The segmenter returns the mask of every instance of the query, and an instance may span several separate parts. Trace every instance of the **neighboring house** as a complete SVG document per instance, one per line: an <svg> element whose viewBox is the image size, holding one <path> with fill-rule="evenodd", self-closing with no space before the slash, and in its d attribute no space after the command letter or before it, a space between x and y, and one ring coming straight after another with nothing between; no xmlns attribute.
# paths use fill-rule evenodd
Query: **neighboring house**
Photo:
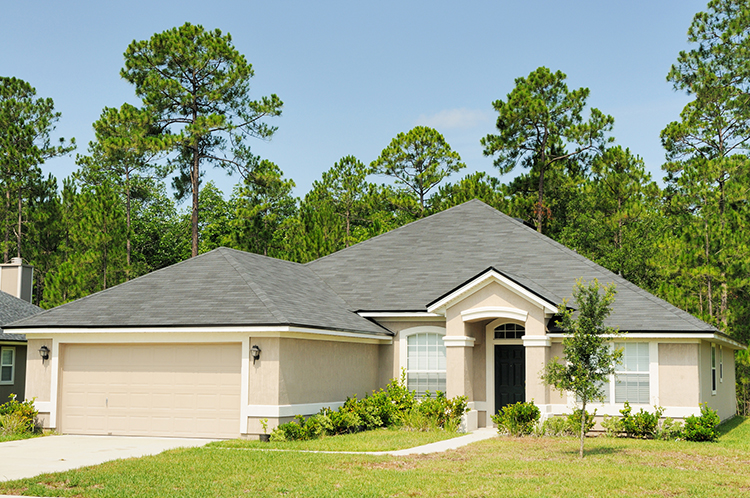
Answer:
<svg viewBox="0 0 750 498"><path fill-rule="evenodd" d="M558 304L571 295L576 278L617 284L617 295L609 323L628 333L617 341L625 356L616 381L607 384L608 401L594 406L600 414L617 414L626 399L636 408L666 407L665 416L683 417L699 411L699 403L707 402L724 420L735 413L734 351L744 346L710 326L479 201L471 201L304 265L221 248L13 324L13 333L26 333L32 352L46 345L52 352L48 361L29 354L26 397L34 396L45 426L64 433L223 437L260 434L262 418L273 426L298 414L315 414L321 407L339 407L349 395L367 395L404 371L410 390L445 390L448 396L466 395L471 409L466 420L467 429L491 425L490 416L504 404L533 399L545 415L569 413L575 401L540 383L539 374L546 363L562 353L562 333L553 326Z"/></svg>
<svg viewBox="0 0 750 498"><path fill-rule="evenodd" d="M31 304L32 267L24 264L20 258L14 258L10 264L0 264L0 404L5 403L11 394L15 394L19 400L23 400L25 395L26 366L27 356L26 338L23 334L7 333L2 328L9 323L41 312L41 308Z"/></svg>

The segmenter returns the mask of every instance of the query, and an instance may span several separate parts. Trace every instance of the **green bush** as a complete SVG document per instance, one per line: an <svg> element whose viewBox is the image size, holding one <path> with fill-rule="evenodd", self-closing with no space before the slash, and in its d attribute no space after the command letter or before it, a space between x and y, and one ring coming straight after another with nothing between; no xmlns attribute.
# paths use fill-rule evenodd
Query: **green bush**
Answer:
<svg viewBox="0 0 750 498"><path fill-rule="evenodd" d="M499 433L507 433L513 436L519 436L531 434L540 418L541 413L533 401L529 403L521 402L504 406L501 411L491 417L492 421L497 424Z"/></svg>
<svg viewBox="0 0 750 498"><path fill-rule="evenodd" d="M549 437L556 437L573 435L572 434L566 417L553 417L546 418L543 423L535 425L534 434L540 437L546 436Z"/></svg>
<svg viewBox="0 0 750 498"><path fill-rule="evenodd" d="M11 394L8 401L0 406L0 425L3 431L9 431L8 427L13 427L13 434L17 434L27 432L34 432L36 429L36 420L38 413L34 406L34 399L19 402L16 398L16 394Z"/></svg>
<svg viewBox="0 0 750 498"><path fill-rule="evenodd" d="M664 411L663 407L657 407L653 414L645 411L641 408L637 414L632 415L632 409L626 400L623 410L620 410L622 417L621 421L623 430L628 437L645 438L654 438L657 431L660 418Z"/></svg>
<svg viewBox="0 0 750 498"><path fill-rule="evenodd" d="M605 431L605 435L609 437L617 437L624 433L623 423L621 417L604 415L603 420L601 424Z"/></svg>
<svg viewBox="0 0 750 498"><path fill-rule="evenodd" d="M675 440L683 438L683 424L680 422L675 422L671 417L667 417L661 423L655 434L655 438L663 440Z"/></svg>
<svg viewBox="0 0 750 498"><path fill-rule="evenodd" d="M298 414L294 421L279 425L271 432L270 441L287 441L313 439L326 435L333 435L357 432L385 427L405 425L421 430L436 428L455 431L468 408L466 396L447 399L444 393L438 392L433 396L428 393L423 399L418 400L415 393L406 388L405 372L400 379L393 379L385 389L381 389L362 399L358 399L356 395L348 398L342 407L335 411L325 407L317 414L306 419Z"/></svg>
<svg viewBox="0 0 750 498"><path fill-rule="evenodd" d="M686 418L684 428L684 436L687 441L715 441L718 436L717 428L720 422L718 414L712 409L708 407L707 403L700 403L701 415L699 416L692 415Z"/></svg>
<svg viewBox="0 0 750 498"><path fill-rule="evenodd" d="M567 416L567 423L569 432L574 435L579 435L581 430L581 420L583 409L576 409L573 413ZM595 421L596 409L593 413L585 412L585 424L584 428L586 434L595 426Z"/></svg>

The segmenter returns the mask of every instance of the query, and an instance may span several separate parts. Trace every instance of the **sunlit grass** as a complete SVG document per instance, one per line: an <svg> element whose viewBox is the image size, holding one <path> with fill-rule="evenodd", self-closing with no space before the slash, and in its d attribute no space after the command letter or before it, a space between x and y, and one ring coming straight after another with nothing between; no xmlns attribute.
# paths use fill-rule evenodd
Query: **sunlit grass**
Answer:
<svg viewBox="0 0 750 498"><path fill-rule="evenodd" d="M440 430L430 431L413 431L394 429L380 429L371 431L322 438L308 441L274 442L263 443L257 440L246 440L240 439L210 443L210 447L264 449L275 449L321 451L353 451L357 452L372 451L386 451L410 448L448 439L463 435L459 433Z"/></svg>
<svg viewBox="0 0 750 498"><path fill-rule="evenodd" d="M650 441L599 437L586 440L586 457L581 460L577 456L578 442L571 438L519 438L499 437L442 453L401 457L309 453L226 450L220 444L199 448L172 450L156 456L112 462L83 469L0 484L0 493L17 492L42 495L97 497L234 497L238 496L347 497L373 496L465 497L499 496L520 497L649 497L653 496L732 497L750 496L750 419L733 421L722 428L723 433L718 443L692 443L681 441ZM383 434L387 438L398 436Z"/></svg>

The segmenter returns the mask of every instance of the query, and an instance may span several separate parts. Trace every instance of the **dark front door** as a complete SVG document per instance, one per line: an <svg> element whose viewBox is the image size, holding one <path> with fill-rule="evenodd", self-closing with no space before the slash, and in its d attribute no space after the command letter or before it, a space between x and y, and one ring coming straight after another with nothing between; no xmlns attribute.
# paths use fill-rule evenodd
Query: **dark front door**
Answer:
<svg viewBox="0 0 750 498"><path fill-rule="evenodd" d="M520 345L495 345L495 413L508 404L525 401L525 355L524 346Z"/></svg>

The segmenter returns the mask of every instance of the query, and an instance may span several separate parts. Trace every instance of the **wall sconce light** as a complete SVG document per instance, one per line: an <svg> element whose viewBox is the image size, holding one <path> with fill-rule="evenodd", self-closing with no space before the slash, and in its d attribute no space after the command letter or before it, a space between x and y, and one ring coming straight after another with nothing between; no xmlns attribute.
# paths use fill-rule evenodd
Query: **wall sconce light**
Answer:
<svg viewBox="0 0 750 498"><path fill-rule="evenodd" d="M43 361L48 360L50 351L48 347L44 345L38 350Z"/></svg>
<svg viewBox="0 0 750 498"><path fill-rule="evenodd" d="M251 349L251 355L253 359L253 365L260 357L261 350L257 345L253 345Z"/></svg>

